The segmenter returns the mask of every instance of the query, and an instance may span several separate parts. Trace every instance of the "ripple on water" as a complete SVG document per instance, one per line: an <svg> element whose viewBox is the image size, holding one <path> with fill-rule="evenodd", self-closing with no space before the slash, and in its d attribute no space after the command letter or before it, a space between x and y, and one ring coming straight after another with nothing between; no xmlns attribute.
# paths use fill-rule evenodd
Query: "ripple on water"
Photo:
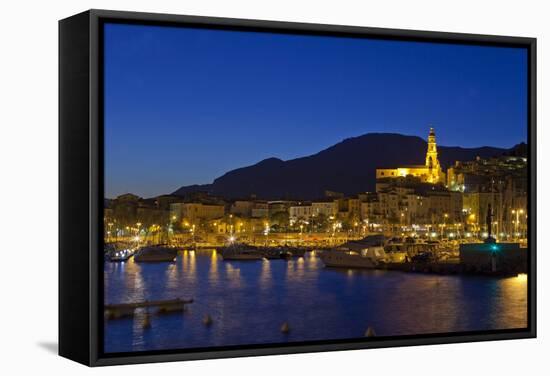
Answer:
<svg viewBox="0 0 550 376"><path fill-rule="evenodd" d="M136 264L132 259L125 263L104 263L105 302L113 303L181 297L195 299L186 312L151 317L151 328L144 328L145 311L137 311L133 318L106 321L105 333L105 352L117 352L274 343L315 340L345 339L362 337L369 326L375 329L377 335L386 336L500 329L523 328L527 326L527 277L497 278L465 276L445 276L372 270L325 269L319 258L308 254L302 258L289 260L225 261L212 250L181 251L174 263ZM282 333L280 329L284 322L288 322L290 329L288 333ZM204 325L203 319L208 314L212 319L212 325Z"/></svg>

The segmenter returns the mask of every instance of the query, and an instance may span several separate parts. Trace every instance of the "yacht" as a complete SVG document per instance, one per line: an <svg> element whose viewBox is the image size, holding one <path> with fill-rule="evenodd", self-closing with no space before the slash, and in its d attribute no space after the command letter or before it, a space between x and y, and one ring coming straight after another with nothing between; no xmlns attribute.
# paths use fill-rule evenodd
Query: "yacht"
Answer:
<svg viewBox="0 0 550 376"><path fill-rule="evenodd" d="M343 246L323 252L320 257L325 266L331 267L362 268L373 269L377 267L382 263L386 262L387 256L382 246L372 246L360 249L353 249Z"/></svg>
<svg viewBox="0 0 550 376"><path fill-rule="evenodd" d="M365 237L365 239L350 241L338 247L323 251L320 256L321 260L326 266L333 267L360 268L376 268L381 264L389 261L388 256L384 250L384 245L387 240L383 235L378 234Z"/></svg>

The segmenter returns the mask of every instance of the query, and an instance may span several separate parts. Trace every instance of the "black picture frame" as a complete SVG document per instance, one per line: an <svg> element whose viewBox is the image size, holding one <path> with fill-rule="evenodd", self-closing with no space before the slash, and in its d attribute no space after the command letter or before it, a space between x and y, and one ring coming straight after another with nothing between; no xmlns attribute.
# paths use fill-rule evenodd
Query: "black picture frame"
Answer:
<svg viewBox="0 0 550 376"><path fill-rule="evenodd" d="M99 366L120 364L281 354L465 342L528 338L536 338L536 39L532 38L467 34L283 22L189 16L102 10L90 10L59 21L59 355L89 366ZM208 28L298 34L344 36L349 37L497 46L523 47L528 50L528 91L529 201L528 236L530 248L528 260L528 329L384 337L362 339L232 347L108 354L102 353L102 260L98 251L102 246L103 171L102 64L102 22L133 23L155 25L176 25Z"/></svg>

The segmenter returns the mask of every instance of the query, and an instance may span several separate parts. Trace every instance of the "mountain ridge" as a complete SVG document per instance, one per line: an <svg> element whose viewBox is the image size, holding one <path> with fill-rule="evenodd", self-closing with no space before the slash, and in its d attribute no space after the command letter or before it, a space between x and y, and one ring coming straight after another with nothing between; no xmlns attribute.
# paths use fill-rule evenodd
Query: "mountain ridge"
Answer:
<svg viewBox="0 0 550 376"><path fill-rule="evenodd" d="M254 195L260 199L310 199L321 197L326 190L341 192L348 195L366 191L372 191L375 187L375 168L388 168L416 164L424 164L428 142L420 137L391 133L369 133L360 136L347 138L314 154L287 160L274 157L265 158L255 164L231 170L218 177L210 184L183 186L172 194L183 196L191 192L202 191L227 198L248 197ZM438 157L443 168L447 168L457 160L467 161L480 157L484 158L511 153L522 148L519 144L509 149L486 146L475 148L464 148L457 146L438 146Z"/></svg>

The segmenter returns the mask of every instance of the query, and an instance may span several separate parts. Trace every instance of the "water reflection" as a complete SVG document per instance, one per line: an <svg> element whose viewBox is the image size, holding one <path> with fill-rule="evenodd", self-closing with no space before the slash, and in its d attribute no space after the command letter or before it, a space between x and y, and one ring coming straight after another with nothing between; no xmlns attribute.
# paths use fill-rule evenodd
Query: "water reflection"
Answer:
<svg viewBox="0 0 550 376"><path fill-rule="evenodd" d="M500 284L494 299L492 315L494 321L504 323L514 321L527 323L527 312L521 308L527 305L527 294L528 278L526 274L521 274L515 277L505 278Z"/></svg>
<svg viewBox="0 0 550 376"><path fill-rule="evenodd" d="M225 265L226 276L226 280L228 283L229 287L236 289L241 287L241 281L240 268L238 267L233 266L230 262L226 262Z"/></svg>
<svg viewBox="0 0 550 376"><path fill-rule="evenodd" d="M209 277L209 281L213 286L217 285L217 284L219 280L218 265L219 263L217 251L213 250L209 252L211 252L210 261Z"/></svg>
<svg viewBox="0 0 550 376"><path fill-rule="evenodd" d="M177 287L179 279L179 275L178 264L169 264L166 270L166 275L167 283L166 287L171 290L173 290L177 289Z"/></svg>
<svg viewBox="0 0 550 376"><path fill-rule="evenodd" d="M105 352L184 348L362 337L369 326L373 327L378 335L392 335L482 330L525 327L527 323L527 275L510 278L496 278L461 276L444 276L371 270L326 269L319 258L311 253L291 260L225 261L213 250L193 251L180 251L175 263L136 264L132 259L124 263L105 263L105 301L110 303L131 302L154 299L191 298L195 300L187 312L151 317L149 328L145 328L146 310L136 310L133 318L107 321L105 327ZM286 336L279 329L286 320L293 329ZM202 319L207 314L212 317L213 323L209 328L202 324Z"/></svg>
<svg viewBox="0 0 550 376"><path fill-rule="evenodd" d="M272 281L271 264L270 260L265 259L262 261L261 272L259 282L260 288L263 290L267 289L272 286Z"/></svg>

